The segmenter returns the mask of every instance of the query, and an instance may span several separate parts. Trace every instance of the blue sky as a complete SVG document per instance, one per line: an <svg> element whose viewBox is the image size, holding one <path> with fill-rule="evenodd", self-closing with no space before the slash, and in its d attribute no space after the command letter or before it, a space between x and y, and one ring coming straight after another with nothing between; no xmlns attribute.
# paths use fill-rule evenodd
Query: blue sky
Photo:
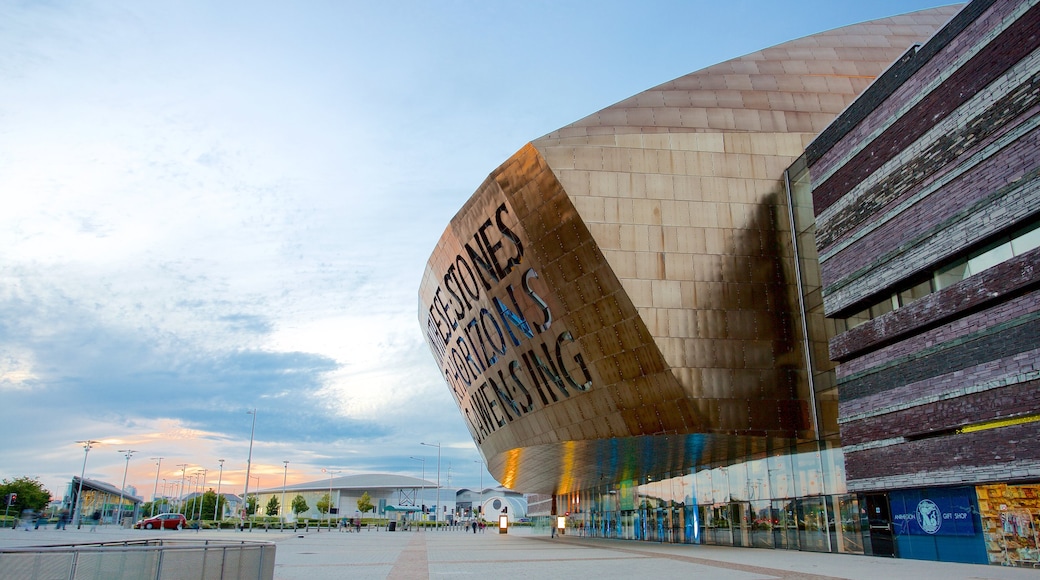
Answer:
<svg viewBox="0 0 1040 580"><path fill-rule="evenodd" d="M0 399L2 403L0 477L38 476L57 497L84 465L79 439L101 440L88 456L86 475L118 485L128 464L118 449L136 449L126 481L150 498L161 456L160 481L207 468L210 487L223 457L225 490L243 488L253 407L257 409L252 471L263 488L280 486L286 459L289 483L323 479L322 469L419 475L424 456L427 479L435 479L436 451L419 442L442 443L441 480L456 486L478 486L480 458L422 339L416 294L424 265L450 218L493 169L529 141L674 77L781 42L855 22L941 5L931 1L629 1L227 2L22 1L0 0Z"/></svg>

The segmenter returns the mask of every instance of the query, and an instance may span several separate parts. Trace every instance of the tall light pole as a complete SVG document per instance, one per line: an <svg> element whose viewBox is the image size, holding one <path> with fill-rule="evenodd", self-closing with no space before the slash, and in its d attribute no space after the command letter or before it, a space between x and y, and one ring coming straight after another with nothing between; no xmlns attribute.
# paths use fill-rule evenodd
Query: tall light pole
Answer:
<svg viewBox="0 0 1040 580"><path fill-rule="evenodd" d="M119 452L125 454L126 462L124 472L123 481L120 490L120 494L118 506L119 513L115 522L117 526L121 524L123 508L123 502L125 483L127 475L129 461L132 455L138 450L126 449L124 450L119 450Z"/></svg>
<svg viewBox="0 0 1040 580"><path fill-rule="evenodd" d="M100 441L90 440L75 441L84 446L84 459L76 500L75 510L73 516L73 525L79 527L81 524L80 510L82 506L82 496L83 480L85 476L85 468L88 454L93 445L100 443Z"/></svg>
<svg viewBox="0 0 1040 580"><path fill-rule="evenodd" d="M423 505L425 500L425 458L410 457L410 459L422 462L422 479L421 492L422 492L420 505Z"/></svg>
<svg viewBox="0 0 1040 580"><path fill-rule="evenodd" d="M208 469L202 469L202 483L201 488L202 496L199 502L199 514L198 519L201 520L203 515L202 510L202 500L206 492L205 487L208 473Z"/></svg>
<svg viewBox="0 0 1040 580"><path fill-rule="evenodd" d="M187 476L188 489L192 490L184 496L184 507L187 508L187 495L195 495L197 488L197 479L198 481L197 472ZM191 508L192 512L190 514L184 513L185 517L188 519L194 519L194 510L195 512L196 502L193 496Z"/></svg>
<svg viewBox="0 0 1040 580"><path fill-rule="evenodd" d="M481 459L474 462L481 464L480 475L480 501L479 505L480 509L480 517L482 521L483 519L482 507L483 503L484 491L482 482L482 478L485 467L485 463L483 459Z"/></svg>
<svg viewBox="0 0 1040 580"><path fill-rule="evenodd" d="M219 459L220 468L218 478L217 492L217 496L214 509L214 521L217 521L217 514L221 496L220 495L220 488L222 481L222 470L225 459Z"/></svg>
<svg viewBox="0 0 1040 580"><path fill-rule="evenodd" d="M181 467L182 471L182 475L179 486L178 491L178 509L183 512L183 490L185 474L185 471L188 464L178 464L178 467Z"/></svg>
<svg viewBox="0 0 1040 580"><path fill-rule="evenodd" d="M285 501L285 495L287 476L287 467L289 463L288 459L283 461L284 466L283 471L283 484L282 488L280 508L281 508L281 513L284 514ZM280 515L280 521L284 524L284 515Z"/></svg>
<svg viewBox="0 0 1040 580"><path fill-rule="evenodd" d="M440 503L440 470L441 448L441 444L439 443L430 444L421 442L420 444L424 446L435 447L438 449L437 486L437 492L436 496L437 506L435 512L435 526L438 530L440 529L439 522L439 513L442 509Z"/></svg>
<svg viewBox="0 0 1040 580"><path fill-rule="evenodd" d="M194 481L193 488L195 497L193 498L192 513L192 519L197 519L201 520L202 512L201 504L202 500L202 494L204 494L204 484L206 471L205 469L197 471L193 474ZM201 494L200 491L200 484L201 486Z"/></svg>
<svg viewBox="0 0 1040 580"><path fill-rule="evenodd" d="M158 490L158 484L160 472L161 462L164 457L153 457L149 459L157 461L157 466L155 484L153 488L153 497L150 516L155 516L156 498Z"/></svg>
<svg viewBox="0 0 1040 580"><path fill-rule="evenodd" d="M335 471L328 469L323 468L321 471L329 473L330 480L329 485L329 495L328 516L330 524L329 525L331 530L331 517L332 513L331 511L333 506L332 491L333 475L335 474L342 473L342 471Z"/></svg>
<svg viewBox="0 0 1040 580"><path fill-rule="evenodd" d="M247 460L247 470L245 482L245 487L243 495L243 501L245 504L242 511L242 518L243 520L248 511L248 495L249 481L251 466L251 456L253 444L253 440L255 431L256 410L255 408L246 413L252 415L252 424L250 438L249 450Z"/></svg>

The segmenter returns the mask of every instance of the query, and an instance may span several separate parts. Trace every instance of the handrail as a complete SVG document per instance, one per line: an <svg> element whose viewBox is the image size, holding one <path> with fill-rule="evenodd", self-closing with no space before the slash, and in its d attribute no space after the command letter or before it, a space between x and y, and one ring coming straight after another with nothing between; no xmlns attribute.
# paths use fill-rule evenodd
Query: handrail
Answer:
<svg viewBox="0 0 1040 580"><path fill-rule="evenodd" d="M273 580L275 544L271 542L235 540L178 540L150 539L90 543L8 547L0 548L0 579L31 579L36 577L36 569L47 568L49 578L57 572L59 577L75 579L81 576L94 578L104 562L105 568L116 567L120 579L161 580L165 578L197 577L202 578L218 577L253 578L260 580ZM215 560L209 553L220 551L220 558ZM165 566L176 567L164 571ZM199 554L193 558L191 551ZM233 552L240 555L230 557Z"/></svg>

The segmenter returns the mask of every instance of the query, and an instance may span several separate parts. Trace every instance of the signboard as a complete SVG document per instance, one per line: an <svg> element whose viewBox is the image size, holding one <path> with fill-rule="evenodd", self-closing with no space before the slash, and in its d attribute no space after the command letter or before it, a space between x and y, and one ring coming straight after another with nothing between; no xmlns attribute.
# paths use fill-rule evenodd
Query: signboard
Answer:
<svg viewBox="0 0 1040 580"><path fill-rule="evenodd" d="M894 530L897 535L935 535L974 536L977 532L973 512L978 512L975 508L974 492L972 488L953 488L949 489L931 489L890 492L890 500Z"/></svg>

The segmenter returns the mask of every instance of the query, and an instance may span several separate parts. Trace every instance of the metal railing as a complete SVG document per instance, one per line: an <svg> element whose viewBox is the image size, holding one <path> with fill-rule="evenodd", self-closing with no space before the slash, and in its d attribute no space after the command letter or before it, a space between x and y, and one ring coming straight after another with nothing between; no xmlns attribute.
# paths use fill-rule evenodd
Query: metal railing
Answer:
<svg viewBox="0 0 1040 580"><path fill-rule="evenodd" d="M273 580L275 557L275 544L268 542L225 541L216 540L191 541L153 539L149 540L7 548L0 549L0 579L12 580L236 580L240 579Z"/></svg>

